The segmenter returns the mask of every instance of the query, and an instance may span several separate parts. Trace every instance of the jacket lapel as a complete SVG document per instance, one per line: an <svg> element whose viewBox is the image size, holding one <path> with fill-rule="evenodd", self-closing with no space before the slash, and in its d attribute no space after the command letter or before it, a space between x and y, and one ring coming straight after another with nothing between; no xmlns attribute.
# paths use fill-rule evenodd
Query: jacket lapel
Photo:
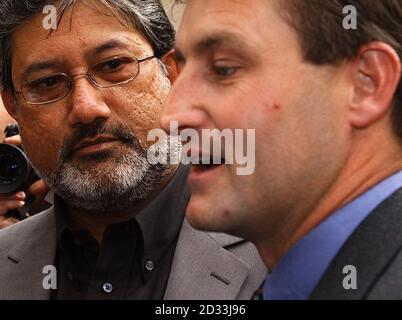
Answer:
<svg viewBox="0 0 402 320"><path fill-rule="evenodd" d="M309 299L366 299L376 281L377 281L388 264L396 255L400 249L401 244L402 224L402 188L385 201L376 209L367 218L355 231L332 262L321 280ZM347 275L343 273L344 267L349 265L354 266L357 272L357 290L346 290L343 285L343 281Z"/></svg>
<svg viewBox="0 0 402 320"><path fill-rule="evenodd" d="M241 242L244 240L226 235L209 233L198 231L191 227L185 218L181 231L177 245L170 275L164 298L169 300L186 299L198 299L202 300L207 299L225 299L232 300L237 297L242 286L250 272L250 267L223 247Z"/></svg>
<svg viewBox="0 0 402 320"><path fill-rule="evenodd" d="M44 267L48 265L54 265L56 246L56 234L53 207L44 212L32 217L20 224L26 224L17 229L14 239L21 239L20 241L16 241L15 246L11 248L7 255L9 265L7 266L15 276L12 278L12 282L8 283L9 289L9 299L25 299L44 300L50 298L50 290L45 290L43 286L43 281L47 274L43 272Z"/></svg>

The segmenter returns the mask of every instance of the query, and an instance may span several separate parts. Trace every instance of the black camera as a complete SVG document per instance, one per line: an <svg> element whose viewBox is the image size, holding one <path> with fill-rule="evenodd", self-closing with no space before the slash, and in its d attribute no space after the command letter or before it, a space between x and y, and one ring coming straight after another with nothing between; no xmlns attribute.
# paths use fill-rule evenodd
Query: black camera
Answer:
<svg viewBox="0 0 402 320"><path fill-rule="evenodd" d="M34 169L32 168L28 159L21 148L10 144L2 143L4 144L0 144L0 193L4 194L17 192L18 191L23 191L39 178L35 173ZM28 217L28 210L35 197L27 195L24 207L17 210L12 210L7 213L7 216L11 216L16 218L22 220ZM9 124L4 131L6 137L10 137L19 134L18 124Z"/></svg>

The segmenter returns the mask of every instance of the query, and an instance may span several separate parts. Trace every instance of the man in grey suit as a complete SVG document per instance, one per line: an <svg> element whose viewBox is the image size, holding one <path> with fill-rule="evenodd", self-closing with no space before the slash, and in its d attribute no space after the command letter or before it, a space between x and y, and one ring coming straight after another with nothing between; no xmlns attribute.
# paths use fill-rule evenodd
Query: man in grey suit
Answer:
<svg viewBox="0 0 402 320"><path fill-rule="evenodd" d="M200 229L227 232L251 240L257 247L270 272L264 284L264 298L269 299L402 299L402 95L401 72L402 48L402 2L398 0L367 1L361 0L324 0L320 1L280 0L274 1L188 0L181 26L176 39L176 56L180 71L167 100L161 126L168 131L178 123L178 131L212 129L255 130L255 173L250 175L237 175L243 164L224 157L221 165L193 165L188 179L192 193L186 215L191 224Z"/></svg>
<svg viewBox="0 0 402 320"><path fill-rule="evenodd" d="M18 122L24 149L38 173L55 192L54 207L0 231L0 299L250 299L263 280L265 269L254 246L241 239L221 234L200 232L190 227L183 216L190 196L186 182L187 168L179 165L152 165L147 156L151 143L147 140L148 131L158 126L164 102L177 72L172 50L174 43L174 31L158 1L115 0L91 1L21 1L7 0L0 3L1 80L3 101L8 111ZM159 148L159 152L174 158L178 154L169 152L170 148ZM174 139L166 138L166 145L175 145ZM24 195L11 195L23 202Z"/></svg>

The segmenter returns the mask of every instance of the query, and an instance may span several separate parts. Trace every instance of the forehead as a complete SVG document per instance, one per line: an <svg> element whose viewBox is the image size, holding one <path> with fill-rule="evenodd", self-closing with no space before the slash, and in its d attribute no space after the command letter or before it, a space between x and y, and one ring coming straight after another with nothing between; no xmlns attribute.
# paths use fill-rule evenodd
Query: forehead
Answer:
<svg viewBox="0 0 402 320"><path fill-rule="evenodd" d="M78 57L89 49L94 48L105 42L115 39L120 39L124 43L133 47L139 54L142 52L150 52L152 48L148 41L133 25L127 26L119 19L114 15L110 9L102 5L95 6L80 1L72 8L70 8L66 11L56 29L51 32L43 27L43 22L47 14L38 13L26 22L13 33L11 41L11 45L13 54L13 68L20 68L35 62L52 58L58 58L67 60Z"/></svg>
<svg viewBox="0 0 402 320"><path fill-rule="evenodd" d="M266 41L271 42L280 34L287 37L292 32L280 16L278 10L279 6L277 0L272 0L268 1L264 0L188 0L181 25L177 37L177 48L182 49L196 46L207 38L212 38L217 37L222 38L227 42L242 41L242 44L248 44L251 46L259 47L263 44L267 44Z"/></svg>

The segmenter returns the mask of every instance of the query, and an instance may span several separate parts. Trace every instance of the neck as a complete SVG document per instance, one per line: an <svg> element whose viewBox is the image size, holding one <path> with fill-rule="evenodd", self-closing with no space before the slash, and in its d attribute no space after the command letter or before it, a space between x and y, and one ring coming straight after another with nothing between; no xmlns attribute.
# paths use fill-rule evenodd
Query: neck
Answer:
<svg viewBox="0 0 402 320"><path fill-rule="evenodd" d="M328 217L339 209L352 201L386 178L402 170L402 150L395 138L391 139L377 136L378 142L367 144L367 135L357 142L351 154L341 172L330 187L324 196L315 205L312 210L300 216L302 217L301 221L295 223L295 227L273 239L266 241L257 242L256 245L264 262L271 271L279 261L293 245Z"/></svg>
<svg viewBox="0 0 402 320"><path fill-rule="evenodd" d="M145 207L161 192L174 176L179 166L173 166L168 169L168 173L156 190L145 199L142 202L118 212L107 212L101 215L100 215L95 212L91 212L81 209L69 207L69 223L73 229L87 229L96 240L101 243L103 238L103 234L106 228L110 225L130 220L137 216L140 211Z"/></svg>

